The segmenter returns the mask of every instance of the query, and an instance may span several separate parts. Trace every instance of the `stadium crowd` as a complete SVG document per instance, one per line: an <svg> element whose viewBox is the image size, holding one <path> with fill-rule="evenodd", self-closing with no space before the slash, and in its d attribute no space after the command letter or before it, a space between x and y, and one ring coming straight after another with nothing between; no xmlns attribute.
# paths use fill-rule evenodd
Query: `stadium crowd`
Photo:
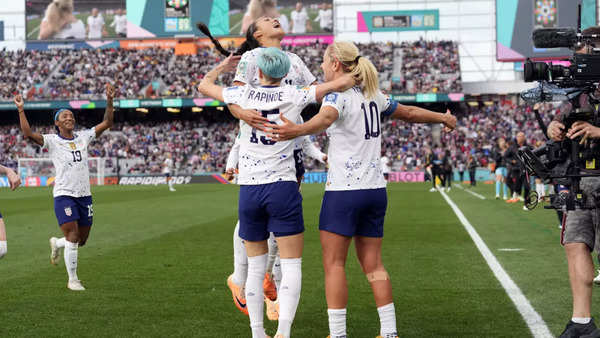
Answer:
<svg viewBox="0 0 600 338"><path fill-rule="evenodd" d="M173 49L145 49L139 50L117 49L94 49L35 51L0 51L0 101L10 101L15 93L21 93L26 100L51 100L102 99L104 94L103 83L110 80L118 91L115 98L124 99L163 97L189 97L196 96L195 86L209 69L224 58L213 49L203 47L194 55L175 55ZM360 49L374 64L380 73L381 88L389 92L412 93L441 92L445 93L462 91L457 43L448 41L419 41L414 42L357 44ZM317 43L309 46L287 46L283 48L299 55L315 75L322 81L320 66L327 45ZM401 63L402 74L393 77L394 62ZM225 84L231 84L233 74L227 74L220 81Z"/></svg>
<svg viewBox="0 0 600 338"><path fill-rule="evenodd" d="M178 173L187 174L223 171L230 148L237 133L238 123L230 118L224 118L219 111L212 113L204 112L192 120L183 120L116 123L112 131L90 145L90 156L127 160L130 166L121 168L121 174L157 174L161 172L161 165L167 153L171 153ZM457 130L451 134L440 131L439 148L434 144L432 129L438 126L407 124L388 119L382 124L383 151L392 161L392 169L400 171L423 169L426 147L438 152L450 150L455 167L467 161L466 155L473 155L479 165L485 167L492 161L492 154L498 138L503 137L510 141L520 131L525 132L528 145L537 146L545 139L528 108L506 101L472 107L465 105L464 110L452 112L458 116ZM0 162L16 169L18 157L43 157L39 148L23 140L17 125L0 126ZM544 104L540 110L544 119L549 122L556 110L552 104ZM318 147L326 151L327 139L324 133L313 137ZM325 170L324 166L308 158L304 163L309 170ZM55 133L52 126L35 127L42 133ZM117 165L114 160L109 165Z"/></svg>

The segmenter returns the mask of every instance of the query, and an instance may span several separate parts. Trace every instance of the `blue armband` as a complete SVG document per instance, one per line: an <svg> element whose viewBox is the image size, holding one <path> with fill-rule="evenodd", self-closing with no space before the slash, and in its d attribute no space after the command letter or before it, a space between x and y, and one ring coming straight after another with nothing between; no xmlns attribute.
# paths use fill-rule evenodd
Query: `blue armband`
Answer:
<svg viewBox="0 0 600 338"><path fill-rule="evenodd" d="M399 103L396 100L389 98L390 103L388 107L385 111L382 112L382 116L390 116L396 109Z"/></svg>

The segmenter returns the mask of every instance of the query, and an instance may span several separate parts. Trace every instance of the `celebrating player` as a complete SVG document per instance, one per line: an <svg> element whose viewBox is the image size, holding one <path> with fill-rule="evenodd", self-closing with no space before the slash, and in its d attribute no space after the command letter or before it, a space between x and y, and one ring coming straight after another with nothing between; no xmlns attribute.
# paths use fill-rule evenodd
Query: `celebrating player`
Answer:
<svg viewBox="0 0 600 338"><path fill-rule="evenodd" d="M280 308L278 330L275 337L289 337L300 295L301 277L301 259L303 247L303 223L301 198L296 181L296 176L293 156L294 141L274 142L262 132L244 123L240 129L239 182L240 186L239 207L240 235L245 241L246 252L248 256L248 273L245 291L253 338L266 337L263 324L263 280L266 272L267 256L267 240L271 231L275 234L280 252L282 274L281 287L278 295ZM232 104L238 105L245 109L260 109L264 117L279 121L280 114L295 121L298 119L303 108L310 103L320 101L325 94L338 88L348 88L354 83L351 77L341 77L332 82L310 87L282 86L282 81L290 69L290 60L286 54L277 48L264 48L257 57L261 87L249 85L224 88L213 83L220 73L231 67L232 56L228 58L205 76L198 89L204 95Z"/></svg>
<svg viewBox="0 0 600 338"><path fill-rule="evenodd" d="M349 246L353 238L360 263L374 294L381 324L380 335L385 338L397 337L395 314L390 278L383 265L381 257L384 218L387 205L386 183L381 169L381 142L380 115L411 122L426 123L443 123L452 130L456 124L456 118L449 113L440 114L416 107L403 106L385 96L379 91L377 70L369 60L359 55L359 50L354 44L347 42L336 42L327 48L323 60L322 69L328 82L350 73L360 85L343 92L329 94L325 97L320 112L306 123L295 125L282 115L283 125L269 124L271 131L268 135L275 140L288 140L303 135L315 134L326 129L330 140L328 156L330 166L320 216L320 233L325 274L325 285L328 308L330 334L332 338L346 337L346 308L348 297L345 270L345 264Z"/></svg>
<svg viewBox="0 0 600 338"><path fill-rule="evenodd" d="M24 101L20 95L15 96L14 101L19 112L20 127L25 137L46 149L52 161L56 171L56 177L53 190L55 214L64 237L58 239L54 237L50 238L51 254L51 264L57 264L60 248L64 248L64 259L69 279L67 286L70 290L79 291L85 290L77 275L78 247L85 245L91 229L93 217L93 207L90 186L87 148L90 142L99 136L113 125L113 98L115 91L111 84L106 84L107 106L103 121L91 129L74 132L75 126L75 120L73 112L67 109L60 109L54 114L55 128L58 134L40 134L32 131L23 109Z"/></svg>
<svg viewBox="0 0 600 338"><path fill-rule="evenodd" d="M7 177L10 188L14 191L21 183L21 180L13 170L7 167L0 165L0 174L6 175ZM6 255L7 251L7 241L5 225L4 221L0 213L0 259Z"/></svg>

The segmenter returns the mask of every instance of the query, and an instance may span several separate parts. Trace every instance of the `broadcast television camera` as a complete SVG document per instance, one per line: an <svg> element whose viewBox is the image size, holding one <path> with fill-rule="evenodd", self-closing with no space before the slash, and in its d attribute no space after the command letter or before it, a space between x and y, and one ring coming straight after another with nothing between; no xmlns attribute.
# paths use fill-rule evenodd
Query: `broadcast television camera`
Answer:
<svg viewBox="0 0 600 338"><path fill-rule="evenodd" d="M524 82L540 81L540 86L521 93L521 97L531 104L547 101L569 101L572 108L570 112L564 116L563 123L567 130L577 121L585 121L600 127L599 111L600 97L597 96L600 82L600 48L596 48L595 42L600 41L600 34L584 34L581 30L581 5L579 5L578 28L562 28L538 29L533 32L534 45L538 48L569 48L576 51L568 66L548 64L544 62L534 62L528 59L524 65ZM532 151L525 148L519 150L518 155L528 174L541 178L547 183L557 184L566 187L565 192L549 196L551 203L546 208L564 209L569 210L591 208L596 207L586 200L586 195L581 191L580 182L583 177L600 177L600 143L596 140L587 140L582 144L580 139L566 139L560 142L549 141L543 146ZM537 194L534 192L527 202L527 207L533 210L537 205ZM542 129L547 130L539 114L535 111L537 119Z"/></svg>

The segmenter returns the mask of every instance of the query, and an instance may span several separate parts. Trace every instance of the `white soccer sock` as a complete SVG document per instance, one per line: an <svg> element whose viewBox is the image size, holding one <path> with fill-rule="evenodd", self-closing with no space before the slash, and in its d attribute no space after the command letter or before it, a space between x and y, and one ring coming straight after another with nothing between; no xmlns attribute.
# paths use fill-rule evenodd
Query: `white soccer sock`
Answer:
<svg viewBox="0 0 600 338"><path fill-rule="evenodd" d="M275 239L275 237L272 232L268 240L268 258L266 271L267 273L272 274L273 267L276 259L278 255L278 248L277 243Z"/></svg>
<svg viewBox="0 0 600 338"><path fill-rule="evenodd" d="M173 188L173 179L170 179L168 182L168 184L169 188Z"/></svg>
<svg viewBox="0 0 600 338"><path fill-rule="evenodd" d="M248 272L248 259L245 248L243 240L239 235L239 227L240 223L238 221L235 228L233 236L234 260L234 270L232 279L235 284L243 288L246 283Z"/></svg>
<svg viewBox="0 0 600 338"><path fill-rule="evenodd" d="M267 254L253 257L248 257L248 275L246 283L246 302L249 315L253 338L263 338L265 334L264 331L264 311L263 281L266 269L267 258Z"/></svg>
<svg viewBox="0 0 600 338"><path fill-rule="evenodd" d="M272 272L272 278L276 285L276 290L280 290L281 281L282 277L281 264L279 256L275 260Z"/></svg>
<svg viewBox="0 0 600 338"><path fill-rule="evenodd" d="M381 327L380 331L380 335L384 338L393 337L397 337L397 332L395 310L394 303L391 303L377 308L379 314Z"/></svg>
<svg viewBox="0 0 600 338"><path fill-rule="evenodd" d="M278 290L279 312L279 321L277 333L281 333L285 338L290 337L291 326L295 316L300 297L302 276L302 258L294 258L290 259L280 259L282 272L281 289Z"/></svg>
<svg viewBox="0 0 600 338"><path fill-rule="evenodd" d="M545 189L543 184L536 184L536 191L539 197L541 197L545 195Z"/></svg>
<svg viewBox="0 0 600 338"><path fill-rule="evenodd" d="M64 259L67 271L69 277L69 281L78 280L77 273L78 246L78 243L73 243L65 240Z"/></svg>
<svg viewBox="0 0 600 338"><path fill-rule="evenodd" d="M330 334L331 338L346 337L347 333L346 332L346 315L347 311L344 307L344 309L328 309L329 327Z"/></svg>
<svg viewBox="0 0 600 338"><path fill-rule="evenodd" d="M588 324L591 320L591 318L589 317L572 317L571 321L578 324Z"/></svg>
<svg viewBox="0 0 600 338"><path fill-rule="evenodd" d="M65 246L66 241L65 237L61 237L63 238L57 239L56 244L57 248L64 248Z"/></svg>
<svg viewBox="0 0 600 338"><path fill-rule="evenodd" d="M7 251L7 241L0 241L0 258L2 258L6 255Z"/></svg>

